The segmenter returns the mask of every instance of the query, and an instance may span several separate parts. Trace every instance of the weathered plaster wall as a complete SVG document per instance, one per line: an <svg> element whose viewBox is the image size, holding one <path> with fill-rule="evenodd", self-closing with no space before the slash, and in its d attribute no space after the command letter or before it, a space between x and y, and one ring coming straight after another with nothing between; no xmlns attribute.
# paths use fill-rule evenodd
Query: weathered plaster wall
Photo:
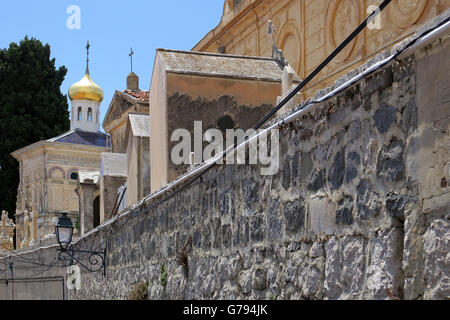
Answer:
<svg viewBox="0 0 450 320"><path fill-rule="evenodd" d="M141 163L141 173L140 182L143 194L144 197L150 194L151 192L151 185L150 162L150 141L149 137L145 137L142 141L140 147L141 147L140 152L140 156L142 160Z"/></svg>
<svg viewBox="0 0 450 320"><path fill-rule="evenodd" d="M148 114L149 112L148 101L144 101L135 99L126 93L120 91L116 91L112 100L108 108L108 110L102 125L106 132L111 135L111 145L113 153L126 153L127 147L125 143L126 137L125 133L129 113Z"/></svg>
<svg viewBox="0 0 450 320"><path fill-rule="evenodd" d="M84 234L91 230L95 227L94 224L94 202L95 196L98 192L98 185L94 183L82 183L78 185L76 192L79 194L80 210L80 234Z"/></svg>
<svg viewBox="0 0 450 320"><path fill-rule="evenodd" d="M194 121L202 121L203 134L209 128L221 129L218 121L225 116L232 120L231 125L228 129L239 128L246 130L251 128L263 118L274 106L277 98L281 92L281 83L274 81L255 81L187 75L168 74L167 120L169 153L178 142L170 141L173 132L177 129L187 129L191 134L191 149L194 153ZM169 160L169 182L174 180L179 176L187 172L188 165L175 165Z"/></svg>
<svg viewBox="0 0 450 320"><path fill-rule="evenodd" d="M128 175L127 182L127 207L131 206L150 194L150 149L149 147L150 141L149 137L134 137L131 133L128 139L127 156Z"/></svg>
<svg viewBox="0 0 450 320"><path fill-rule="evenodd" d="M447 71L449 39L421 51L417 56L394 64L361 81L338 96L318 106L313 111L282 129L280 135L281 171L273 176L261 176L258 166L216 166L200 179L169 198L156 199L146 208L140 208L81 241L87 245L94 239L107 239L108 249L107 275L83 273L83 289L69 292L70 299L126 298L136 283L149 280L149 299L246 299L251 298L276 299L444 299L450 297L449 284L450 271L448 257L450 189L445 181L450 180L448 146L449 137L448 76ZM187 242L187 274L176 258Z"/></svg>
<svg viewBox="0 0 450 320"><path fill-rule="evenodd" d="M156 54L150 90L150 109L149 113L150 117L150 149L156 149L160 151L150 153L151 187L152 192L160 189L164 185L168 184L168 165L169 161L168 148L166 141L168 141L167 118L167 94L167 74L165 73L163 64L159 55Z"/></svg>
<svg viewBox="0 0 450 320"><path fill-rule="evenodd" d="M72 179L71 175L79 170L98 170L100 166L100 154L106 149L98 147L66 145L62 144L43 144L30 151L26 150L17 157L20 162L20 177L21 181L18 188L16 211L15 215L17 228L16 236L17 248L23 248L36 245L44 242L54 231L53 219L60 216L60 212L67 211L75 222L79 213L79 200L75 190L77 186L77 180ZM24 241L26 237L24 218L25 209L36 214L36 226L33 222L28 241Z"/></svg>
<svg viewBox="0 0 450 320"><path fill-rule="evenodd" d="M408 140L410 147L407 151L406 169L410 174L410 184L417 184L418 206L409 211L405 220L405 251L403 263L405 270L405 288L408 298L422 297L428 299L450 299L450 281L449 277L450 263L449 258L450 242L450 188L448 183L450 179L450 57L449 35L445 39L425 48L417 53L416 78L417 91L416 102L418 109L418 129ZM411 110L411 105L406 107Z"/></svg>
<svg viewBox="0 0 450 320"><path fill-rule="evenodd" d="M315 68L371 13L370 6L379 5L381 1L369 0L333 0L329 1L317 0L244 0L235 8L230 0L224 7L224 12L220 24L206 35L193 49L194 51L217 52L219 46L228 54L239 54L253 56L272 56L272 40L267 33L267 21L271 20L276 28L275 37L276 44L283 52L290 64L303 80ZM306 89L306 96L313 96L316 90L328 86L345 73L363 64L377 54L413 33L419 27L450 8L450 0L429 1L425 0L395 0L379 17L380 26L368 29L347 47Z"/></svg>

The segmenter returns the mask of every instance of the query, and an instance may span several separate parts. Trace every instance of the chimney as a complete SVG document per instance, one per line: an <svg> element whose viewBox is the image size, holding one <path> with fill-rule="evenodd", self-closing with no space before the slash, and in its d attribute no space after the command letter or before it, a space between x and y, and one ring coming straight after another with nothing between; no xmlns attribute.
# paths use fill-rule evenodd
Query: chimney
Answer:
<svg viewBox="0 0 450 320"><path fill-rule="evenodd" d="M127 86L126 86L128 90L132 90L137 91L135 90L140 90L139 87L139 77L133 72L131 72L127 77Z"/></svg>

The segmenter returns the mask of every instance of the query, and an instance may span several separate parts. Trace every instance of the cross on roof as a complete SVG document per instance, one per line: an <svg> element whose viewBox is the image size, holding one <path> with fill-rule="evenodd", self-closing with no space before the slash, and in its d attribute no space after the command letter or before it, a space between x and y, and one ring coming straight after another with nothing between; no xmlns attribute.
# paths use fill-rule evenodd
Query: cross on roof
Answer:
<svg viewBox="0 0 450 320"><path fill-rule="evenodd" d="M129 56L131 60L131 72L133 72L133 58L134 52L132 48L130 50Z"/></svg>
<svg viewBox="0 0 450 320"><path fill-rule="evenodd" d="M88 65L89 61L89 54L90 44L88 40L87 42L86 48L87 52L87 61L86 72L88 75L89 71Z"/></svg>

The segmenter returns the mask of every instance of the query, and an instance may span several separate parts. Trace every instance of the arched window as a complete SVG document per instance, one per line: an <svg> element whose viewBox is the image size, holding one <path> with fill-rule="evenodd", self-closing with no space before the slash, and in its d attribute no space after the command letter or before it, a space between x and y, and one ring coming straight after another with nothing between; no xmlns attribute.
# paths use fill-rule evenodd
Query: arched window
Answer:
<svg viewBox="0 0 450 320"><path fill-rule="evenodd" d="M87 118L88 122L92 122L93 120L92 108L88 108Z"/></svg>
<svg viewBox="0 0 450 320"><path fill-rule="evenodd" d="M82 121L82 109L80 106L78 109L78 121Z"/></svg>

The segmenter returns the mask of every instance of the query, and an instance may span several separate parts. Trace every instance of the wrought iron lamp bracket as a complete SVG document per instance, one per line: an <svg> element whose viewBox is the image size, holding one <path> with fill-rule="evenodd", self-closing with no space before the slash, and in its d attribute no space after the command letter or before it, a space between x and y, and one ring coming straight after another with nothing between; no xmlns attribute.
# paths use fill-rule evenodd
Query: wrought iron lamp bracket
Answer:
<svg viewBox="0 0 450 320"><path fill-rule="evenodd" d="M106 274L106 246L103 251L98 251L76 250L72 247L74 246L70 246L70 247L66 249L62 248L58 249L59 254L58 255L58 260L63 261L67 261L67 266L73 265L75 260L79 264L85 269L91 272L98 272L102 270L105 276ZM89 255L87 259L89 263L90 267L86 264L82 262L81 263L80 254L84 254ZM67 255L68 257L63 256Z"/></svg>

